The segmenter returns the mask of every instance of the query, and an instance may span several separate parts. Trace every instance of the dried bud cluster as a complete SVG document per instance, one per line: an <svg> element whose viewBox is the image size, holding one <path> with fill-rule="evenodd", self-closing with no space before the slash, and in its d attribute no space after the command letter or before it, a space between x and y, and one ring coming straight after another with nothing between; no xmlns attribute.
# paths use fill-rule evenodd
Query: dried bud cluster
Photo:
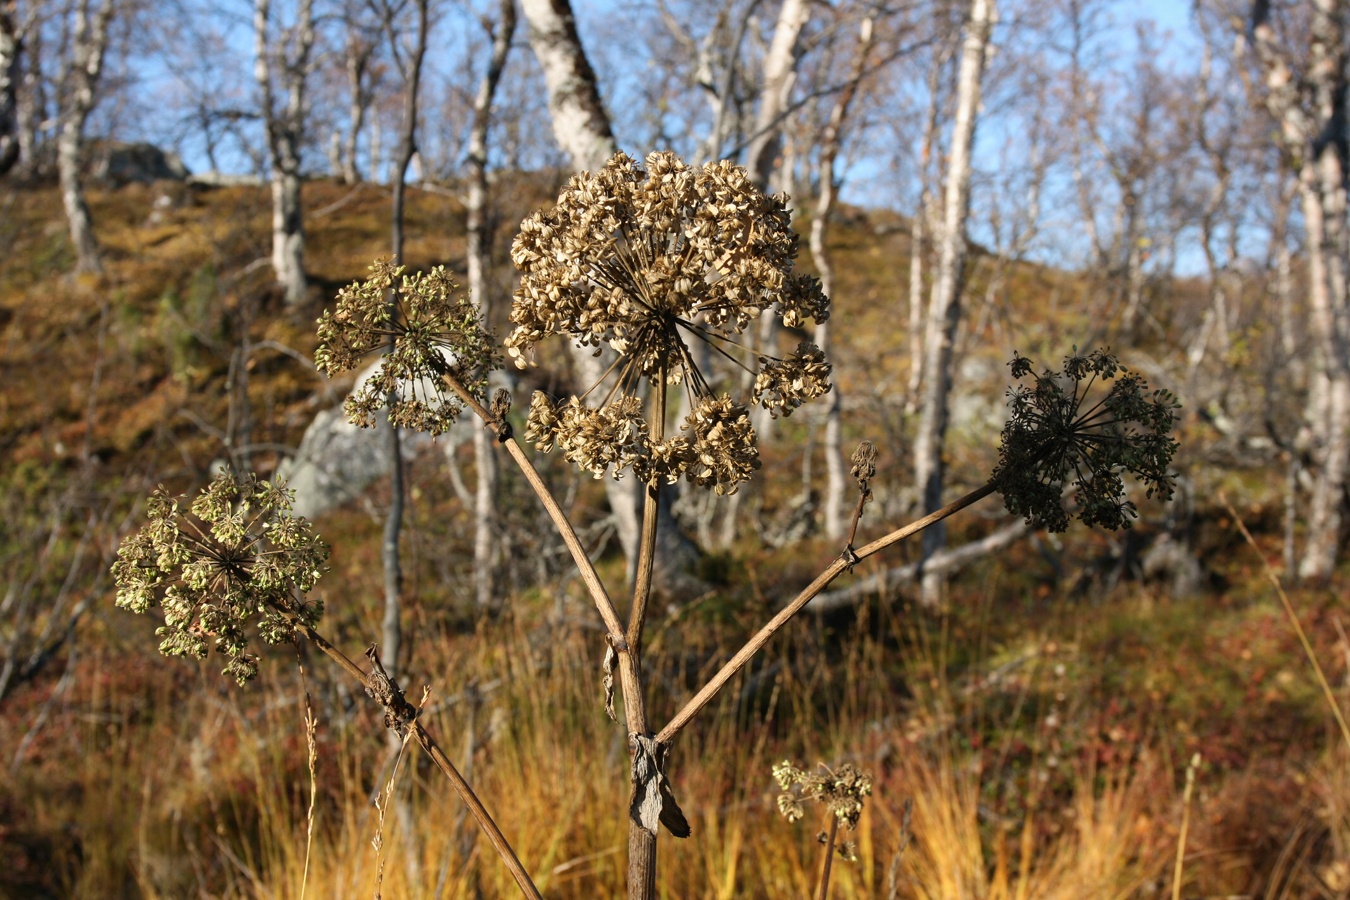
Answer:
<svg viewBox="0 0 1350 900"><path fill-rule="evenodd" d="M756 439L744 405L715 392L696 364L690 341L704 341L755 375L752 400L778 416L829 390L830 367L819 348L805 341L786 358L737 359L742 347L735 339L760 314L772 307L787 325L826 321L830 306L816 279L791 271L798 246L783 197L768 197L754 187L743 168L725 161L693 169L668 152L649 155L645 170L624 153L614 157L597 173L580 173L570 181L553 209L526 218L512 248L512 259L522 275L510 318L516 327L505 342L509 355L524 367L536 343L555 335L569 337L582 346L609 347L619 354L616 379L598 410L573 399L557 402L535 395L526 436L544 450L557 444L572 461L598 476L631 468L645 481L688 479L727 494L759 466ZM642 423L665 412L643 410L642 383L685 384L694 399L681 437L651 440ZM595 445L601 439L619 442L609 449Z"/></svg>
<svg viewBox="0 0 1350 900"><path fill-rule="evenodd" d="M857 483L860 491L867 493L870 480L876 475L877 448L873 442L865 440L860 442L850 459L851 465L851 475Z"/></svg>
<svg viewBox="0 0 1350 900"><path fill-rule="evenodd" d="M257 615L257 633L270 645L292 640L294 627L279 611L291 612L308 625L316 624L322 613L322 601L305 601L302 596L315 586L329 554L306 520L289 514L291 495L281 486L253 478L223 474L206 487L183 513L179 502L160 489L151 494L147 509L149 525L122 541L113 570L118 606L141 614L157 604L163 609L166 624L156 632L164 638L159 651L168 656L206 657L209 642L230 659L223 672L243 684L257 675L257 657L248 653L247 623Z"/></svg>
<svg viewBox="0 0 1350 900"><path fill-rule="evenodd" d="M387 405L391 421L398 426L439 434L451 427L462 407L455 396L444 392L442 378L449 375L480 398L486 390L486 375L497 363L492 338L480 322L477 310L442 266L409 276L388 260L377 260L371 267L372 277L343 288L334 309L325 311L318 324L319 347L315 356L316 366L329 375L356 368L368 353L384 350L383 365L346 400L346 411L350 421L362 427L374 426L376 411Z"/></svg>
<svg viewBox="0 0 1350 900"><path fill-rule="evenodd" d="M1016 355L1010 363L1014 379L1031 376L1033 383L1009 389L1010 417L1003 431L999 461L991 478L1012 514L1024 516L1029 524L1056 532L1066 530L1070 517L1063 504L1064 486L1071 483L1078 508L1074 515L1086 524L1115 529L1128 528L1137 513L1133 503L1125 499L1124 473L1130 473L1146 486L1148 497L1172 498L1176 475L1168 470L1178 445L1170 436L1179 406L1172 394L1164 390L1150 391L1142 377L1123 368L1114 355L1100 349L1084 356L1067 357L1063 371L1034 374L1030 359ZM1104 395L1089 407L1087 397L1097 380L1113 382Z"/></svg>
<svg viewBox="0 0 1350 900"><path fill-rule="evenodd" d="M789 821L797 821L805 816L805 801L810 800L821 804L845 826L850 830L856 828L863 808L864 798L872 794L872 776L850 764L841 765L836 772L821 763L819 773L808 772L798 768L788 760L775 765L772 770L773 777L783 791L777 798L778 811ZM840 855L850 860L853 855L848 843L839 846Z"/></svg>

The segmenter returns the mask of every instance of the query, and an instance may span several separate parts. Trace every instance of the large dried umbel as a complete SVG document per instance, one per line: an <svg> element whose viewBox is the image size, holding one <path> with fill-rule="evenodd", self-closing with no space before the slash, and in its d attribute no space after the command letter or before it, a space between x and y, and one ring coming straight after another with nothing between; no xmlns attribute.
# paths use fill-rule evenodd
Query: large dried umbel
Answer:
<svg viewBox="0 0 1350 900"><path fill-rule="evenodd" d="M851 830L857 827L865 800L872 793L872 775L847 763L834 770L821 763L817 772L804 770L785 760L773 766L772 775L782 790L777 799L779 813L790 822L803 818L805 814L805 800L820 803L842 825ZM855 859L855 849L849 841L837 847L840 855L847 859Z"/></svg>
<svg viewBox="0 0 1350 900"><path fill-rule="evenodd" d="M620 357L604 378L609 386L592 385L584 396L556 402L536 394L526 435L544 450L557 443L572 461L598 475L610 470L617 478L628 467L647 483L684 478L729 493L758 466L758 453L745 404L716 392L696 363L692 341L701 341L754 376L750 401L782 416L829 390L830 367L819 348L806 341L785 358L748 353L737 338L761 313L771 309L789 326L828 319L829 303L816 279L792 271L798 243L783 196L767 196L753 185L744 169L726 161L690 168L668 151L648 155L645 170L625 154L616 155L599 172L574 175L552 209L526 218L512 248L512 259L522 274L510 317L516 327L505 343L509 355L524 367L535 344L550 336L565 336L582 346L611 347ZM677 438L654 441L638 424L653 413L629 402L657 383L683 386L692 393L691 413ZM624 449L591 447L591 440L613 433L623 437Z"/></svg>
<svg viewBox="0 0 1350 900"><path fill-rule="evenodd" d="M179 500L158 489L151 495L147 508L149 524L121 542L112 572L117 588L116 605L140 614L157 605L163 609L165 624L156 631L163 639L159 651L168 656L206 657L210 645L230 659L223 672L243 684L257 675L257 657L247 652L249 621L257 617L256 630L266 643L275 644L292 640L295 626L280 613L288 612L309 626L316 624L322 613L322 601L307 601L303 596L315 586L329 553L305 519L290 514L291 497L284 487L248 476L236 477L228 473L218 476L183 511Z"/></svg>
<svg viewBox="0 0 1350 900"><path fill-rule="evenodd" d="M1169 469L1178 444L1170 435L1179 405L1167 390L1150 390L1141 376L1122 367L1115 356L1101 349L1082 356L1066 357L1063 371L1034 374L1031 361L1016 354L1010 364L1014 378L1031 377L1032 383L1009 389L1010 416L1003 430L999 461L990 480L1003 495L1008 512L1025 517L1027 523L1056 532L1066 530L1070 517L1063 504L1065 485L1071 485L1077 509L1073 515L1087 524L1114 529L1129 528L1136 513L1134 504L1127 499L1123 477L1127 472L1143 484L1150 498L1155 494L1171 500L1176 476ZM1096 382L1112 382L1094 403L1088 399Z"/></svg>
<svg viewBox="0 0 1350 900"><path fill-rule="evenodd" d="M334 309L325 311L318 324L319 346L314 357L317 367L329 375L356 368L368 353L385 351L380 369L347 398L345 409L350 421L365 428L375 425L375 411L386 405L394 425L437 434L447 431L463 408L455 394L445 392L442 376L450 375L479 398L485 394L487 374L498 362L491 335L483 327L476 308L443 267L408 276L404 267L382 259L371 265L371 277L341 289Z"/></svg>

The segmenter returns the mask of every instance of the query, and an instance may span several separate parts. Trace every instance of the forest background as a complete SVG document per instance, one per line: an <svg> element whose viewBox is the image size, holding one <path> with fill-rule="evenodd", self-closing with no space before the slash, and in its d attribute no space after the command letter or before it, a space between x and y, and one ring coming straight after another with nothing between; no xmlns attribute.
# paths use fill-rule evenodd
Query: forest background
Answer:
<svg viewBox="0 0 1350 900"><path fill-rule="evenodd" d="M0 896L299 896L363 895L509 897L511 881L453 796L412 761L389 823L372 806L393 765L377 717L321 659L281 648L263 656L261 679L242 691L215 664L160 659L150 622L113 609L109 566L155 485L186 493L226 468L288 478L334 555L322 581L326 633L352 654L374 642L404 684L434 686L426 713L547 897L618 895L624 878L624 735L603 713L603 634L559 540L514 471L498 470L486 432L465 422L434 442L345 426L337 410L354 383L316 372L314 319L378 256L456 271L485 316L504 335L516 276L508 251L522 217L551 203L573 170L595 170L613 153L671 149L691 163L733 158L765 189L790 195L803 269L819 274L835 304L829 326L755 334L762 347L812 338L832 355L835 390L786 421L757 420L765 466L732 497L675 492L648 655L656 706L669 713L842 548L857 492L845 462L860 439L880 449L862 534L879 534L985 482L996 460L1014 350L1047 367L1100 345L1181 401L1177 497L1145 502L1130 531L1038 533L989 500L948 529L864 562L779 635L677 744L672 779L694 836L664 843L657 887L668 897L800 896L817 882L819 822L778 819L772 765L852 762L874 775L853 861L835 867L835 897L1350 897L1350 743L1341 714L1350 685L1343 519L1350 462L1350 241L1346 202L1349 3L1199 2L1141 6L1092 0L675 0L587 5L535 0L292 0L229 5L145 0L0 1L0 563ZM594 481L542 453L535 458L618 595L637 554L632 481ZM560 353L503 380L522 419L531 390L565 391L587 378L585 360Z"/></svg>

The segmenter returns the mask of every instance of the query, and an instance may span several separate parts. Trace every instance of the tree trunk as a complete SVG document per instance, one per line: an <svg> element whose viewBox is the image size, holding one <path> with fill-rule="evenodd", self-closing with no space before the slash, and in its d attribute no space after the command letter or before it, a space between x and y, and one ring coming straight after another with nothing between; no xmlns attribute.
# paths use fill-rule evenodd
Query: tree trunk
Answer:
<svg viewBox="0 0 1350 900"><path fill-rule="evenodd" d="M101 76L108 39L108 28L114 11L113 0L103 0L102 5L91 15L89 0L80 0L76 7L69 63L62 75L60 99L58 148L58 172L63 203L77 260L77 271L85 273L101 273L103 269L80 177L79 160L84 128L95 101L95 92Z"/></svg>
<svg viewBox="0 0 1350 900"><path fill-rule="evenodd" d="M366 112L371 102L370 92L367 86L368 65L373 51L373 45L352 32L348 38L346 50L346 71L350 95L349 104L349 119L342 156L341 178L348 186L361 182L361 176L357 161L359 137L364 124ZM357 26L351 25L353 32Z"/></svg>
<svg viewBox="0 0 1350 900"><path fill-rule="evenodd" d="M428 35L429 0L416 0L417 34L411 55L407 60L403 60L392 22L392 11L385 17L392 52L402 71L404 89L402 118L397 157L394 162L391 243L394 262L399 265L403 262L404 230L407 170L417 149L416 132L420 86Z"/></svg>
<svg viewBox="0 0 1350 900"><path fill-rule="evenodd" d="M850 106L857 93L874 39L874 19L869 15L862 20L858 42L848 80L832 107L828 121L820 140L819 159L819 194L809 239L810 248L825 294L833 296L833 270L827 246L828 227L837 192L835 164L840 145L841 133ZM845 496L848 486L842 450L841 389L837 382L830 394L823 442L827 477L827 488L823 506L825 530L828 537L838 539L844 535L846 524ZM827 321L815 325L815 342L829 356L831 330Z"/></svg>
<svg viewBox="0 0 1350 900"><path fill-rule="evenodd" d="M549 95L549 108L554 134L559 145L571 158L574 169L596 171L617 151L609 118L602 105L595 74L583 50L569 0L521 0L521 7L529 26L529 40L544 73Z"/></svg>
<svg viewBox="0 0 1350 900"><path fill-rule="evenodd" d="M498 20L491 32L492 48L489 64L477 91L468 152L469 174L467 214L467 245L468 289L483 322L490 321L492 302L487 276L490 265L491 230L489 220L487 165L489 128L494 98L506 62L516 25L515 0L501 0ZM477 428L473 434L477 476L474 504L474 584L476 605L481 610L495 607L497 530L496 511L498 472L491 434L484 428Z"/></svg>
<svg viewBox="0 0 1350 900"><path fill-rule="evenodd" d="M13 168L19 157L19 132L17 91L20 74L20 59L22 44L15 19L15 0L6 0L0 7L0 178Z"/></svg>
<svg viewBox="0 0 1350 900"><path fill-rule="evenodd" d="M302 206L302 183L296 166L273 166L271 170L272 226L273 239L272 264L278 282L285 290L287 303L293 305L302 302L307 285L303 267L304 243Z"/></svg>
<svg viewBox="0 0 1350 900"><path fill-rule="evenodd" d="M808 0L784 0L770 45L763 63L763 76L759 106L750 143L747 152L747 168L756 184L763 190L769 190L782 148L782 120L786 113L797 70L798 44L801 32L810 19L812 9Z"/></svg>
<svg viewBox="0 0 1350 900"><path fill-rule="evenodd" d="M1307 524L1306 544L1298 573L1302 578L1321 579L1331 576L1337 559L1350 453L1350 298L1347 294L1347 277L1350 273L1350 236L1346 224L1347 202L1346 178L1350 143L1347 120L1346 19L1350 14L1343 0L1313 0L1309 28L1309 50L1305 59L1289 60L1277 42L1269 20L1270 4L1254 2L1251 33L1268 88L1264 102L1279 126L1281 140L1297 168L1300 198L1307 236L1311 357L1307 430L1311 445L1313 488Z"/></svg>
<svg viewBox="0 0 1350 900"><path fill-rule="evenodd" d="M544 73L549 95L549 107L554 135L559 145L571 158L574 169L596 171L618 150L601 100L595 76L580 42L569 0L522 0L521 7L529 26L529 40ZM630 574L635 570L639 539L640 523L637 511L638 496L632 479L621 481L605 479L606 492L615 521L617 536L624 550ZM573 348L572 359L576 377L585 389L598 381L608 367L605 357L594 357L589 350Z"/></svg>
<svg viewBox="0 0 1350 900"><path fill-rule="evenodd" d="M293 306L303 301L307 285L304 270L304 240L301 198L301 149L307 112L305 86L312 65L311 56L314 39L313 0L301 0L297 10L297 21L290 40L278 40L274 51L269 45L270 0L254 0L255 79L260 87L263 119L268 138L272 192L272 263L277 283L284 288L287 304ZM274 89L273 56L281 69L279 77L286 92L285 107L278 111ZM287 44L295 49L288 53Z"/></svg>
<svg viewBox="0 0 1350 900"><path fill-rule="evenodd" d="M944 477L942 451L948 421L954 342L961 315L961 294L966 252L965 222L968 214L972 148L980 99L981 81L993 26L997 16L994 0L973 0L963 48L957 86L957 112L952 134L939 259L925 327L924 356L919 423L914 448L915 483L926 514L940 509ZM940 523L924 532L923 559L928 559L945 545L945 527ZM922 600L931 604L938 602L941 586L940 575L924 575Z"/></svg>

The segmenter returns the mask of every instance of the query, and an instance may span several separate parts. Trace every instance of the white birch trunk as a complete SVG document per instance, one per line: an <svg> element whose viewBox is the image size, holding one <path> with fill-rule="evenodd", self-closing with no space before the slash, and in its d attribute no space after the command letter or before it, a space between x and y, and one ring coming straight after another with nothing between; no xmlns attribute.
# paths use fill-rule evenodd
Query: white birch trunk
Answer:
<svg viewBox="0 0 1350 900"><path fill-rule="evenodd" d="M270 0L256 0L254 8L255 78L261 91L262 111L269 144L272 205L272 264L277 283L284 288L288 305L296 305L303 301L307 284L303 266L304 243L302 207L301 150L306 113L306 83L311 67L311 54L314 41L313 0L300 0L293 42L294 55L287 53L285 40L277 40L275 52L270 46ZM284 109L277 109L273 78L274 56L281 69L280 78L286 92Z"/></svg>
<svg viewBox="0 0 1350 900"><path fill-rule="evenodd" d="M923 374L923 325L925 313L923 298L923 275L928 241L931 235L929 225L932 214L932 195L930 191L929 174L941 103L940 91L942 70L948 63L954 44L947 42L941 52L935 52L927 77L928 104L920 150L920 195L911 223L910 266L908 288L908 323L910 368L906 394L905 410L907 415L917 410Z"/></svg>
<svg viewBox="0 0 1350 900"><path fill-rule="evenodd" d="M809 239L810 249L826 296L833 296L834 275L827 244L829 220L834 207L837 191L835 164L840 145L842 129L850 107L858 91L874 37L874 19L870 15L862 20L858 42L848 79L832 107L828 121L820 140L819 161L819 193ZM823 505L825 532L832 540L843 537L847 524L846 499L848 485L842 448L842 390L836 380L828 399L823 446L826 467L827 485ZM827 321L815 326L815 342L828 357L830 350L831 324Z"/></svg>
<svg viewBox="0 0 1350 900"><path fill-rule="evenodd" d="M487 70L480 82L475 99L468 154L469 172L467 215L467 250L468 288L482 321L490 321L492 300L487 277L491 237L488 211L488 135L494 98L506 62L516 25L515 0L501 0L498 18L492 33L492 50ZM475 601L480 610L495 607L497 556L497 519L496 512L498 469L491 434L485 427L474 430L474 448L477 476L474 498L474 576Z"/></svg>
<svg viewBox="0 0 1350 900"><path fill-rule="evenodd" d="M939 258L925 327L924 360L918 430L914 446L915 484L926 514L941 507L944 472L942 454L949 413L954 341L961 316L961 293L966 251L965 225L969 207L971 154L980 102L981 82L996 15L995 0L973 0L965 37L957 85L957 109L951 142ZM924 532L923 559L928 559L945 545L945 530L940 523ZM923 601L937 603L942 585L937 574L925 574L923 581Z"/></svg>
<svg viewBox="0 0 1350 900"><path fill-rule="evenodd" d="M747 169L762 190L770 190L782 145L782 121L786 113L797 70L798 44L801 32L810 19L812 6L808 0L784 0L770 45L763 62L763 75L760 102L747 152Z"/></svg>
<svg viewBox="0 0 1350 900"><path fill-rule="evenodd" d="M85 273L101 273L103 268L80 178L79 159L85 125L95 103L95 93L101 76L108 39L108 29L114 10L113 0L104 0L97 10L91 12L89 0L81 0L76 6L68 67L62 74L59 113L59 132L57 144L57 160L61 194L71 239L77 258L77 271Z"/></svg>
<svg viewBox="0 0 1350 900"><path fill-rule="evenodd" d="M578 170L598 171L617 150L607 115L601 102L594 73L584 53L570 6L565 0L521 0L521 7L529 26L529 41L544 73L549 93L549 107L554 135L560 147L571 156L573 167ZM616 532L632 572L637 558L640 528L640 518L637 511L638 495L633 478L620 481L605 479L607 495L615 520ZM604 359L592 356L591 350L573 348L572 359L576 376L585 389L598 381L608 366Z"/></svg>
<svg viewBox="0 0 1350 900"><path fill-rule="evenodd" d="M19 130L17 92L20 75L20 57L22 45L14 16L13 3L8 1L0 7L0 176L5 175L19 159Z"/></svg>
<svg viewBox="0 0 1350 900"><path fill-rule="evenodd" d="M1266 4L1255 5L1252 32L1267 86L1266 105L1280 127L1282 141L1298 167L1299 192L1307 235L1311 360L1307 430L1311 438L1313 490L1307 520L1306 545L1297 571L1301 578L1324 579L1333 573L1338 552L1350 453L1350 298L1347 294L1347 271L1350 267L1350 236L1346 225L1347 201L1343 155L1347 152L1346 65L1347 4L1341 0L1313 0L1307 59L1288 60L1276 41Z"/></svg>
<svg viewBox="0 0 1350 900"><path fill-rule="evenodd" d="M354 33L348 36L345 65L348 83L349 97L348 125L342 153L341 176L344 183L352 185L361 182L361 174L357 161L360 134L365 122L366 112L371 102L371 92L367 86L367 69L373 50L372 44ZM353 32L356 26L352 25Z"/></svg>

